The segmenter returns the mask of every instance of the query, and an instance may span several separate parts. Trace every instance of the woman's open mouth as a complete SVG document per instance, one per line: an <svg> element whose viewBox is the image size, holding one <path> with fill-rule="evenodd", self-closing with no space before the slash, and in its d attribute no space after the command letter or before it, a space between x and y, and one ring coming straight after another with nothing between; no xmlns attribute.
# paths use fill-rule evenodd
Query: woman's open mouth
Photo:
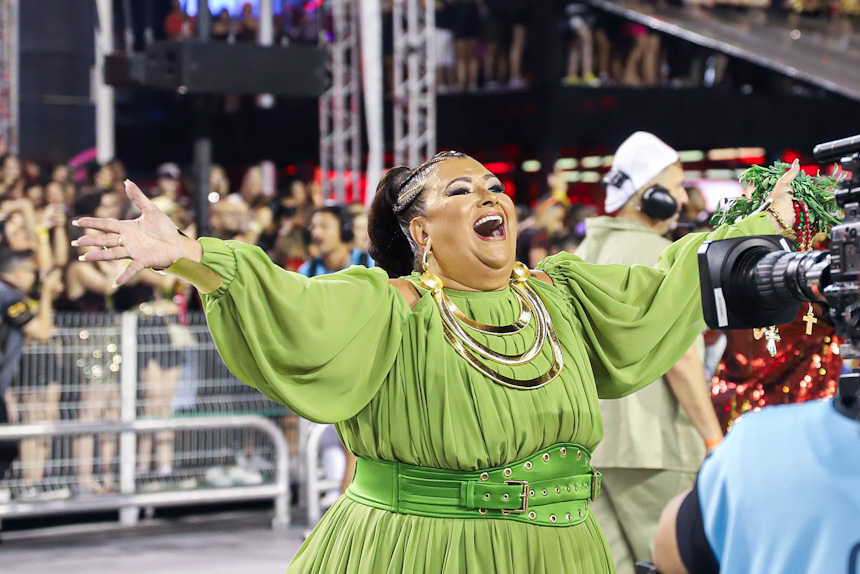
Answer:
<svg viewBox="0 0 860 574"><path fill-rule="evenodd" d="M489 213L478 219L473 225L473 230L482 240L489 241L497 241L506 239L506 231L503 216L499 213Z"/></svg>

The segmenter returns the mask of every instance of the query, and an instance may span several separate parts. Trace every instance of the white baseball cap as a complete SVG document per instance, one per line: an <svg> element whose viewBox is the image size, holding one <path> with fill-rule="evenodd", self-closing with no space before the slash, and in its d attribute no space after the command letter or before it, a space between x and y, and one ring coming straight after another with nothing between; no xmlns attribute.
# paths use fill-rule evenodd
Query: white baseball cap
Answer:
<svg viewBox="0 0 860 574"><path fill-rule="evenodd" d="M621 144L615 154L611 169L603 179L606 190L605 209L608 214L618 210L635 194L667 167L679 161L678 153L671 147L650 132L639 131L634 133Z"/></svg>

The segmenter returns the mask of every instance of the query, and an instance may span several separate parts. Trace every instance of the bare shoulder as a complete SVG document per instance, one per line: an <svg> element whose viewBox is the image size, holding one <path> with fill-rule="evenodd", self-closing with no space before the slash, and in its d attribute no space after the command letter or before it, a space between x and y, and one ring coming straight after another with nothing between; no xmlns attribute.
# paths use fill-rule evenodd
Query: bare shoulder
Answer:
<svg viewBox="0 0 860 574"><path fill-rule="evenodd" d="M415 306L420 299L420 295L415 287L408 281L401 279L389 279L389 283L395 287L401 294L411 308Z"/></svg>
<svg viewBox="0 0 860 574"><path fill-rule="evenodd" d="M553 285L553 281L546 272L536 270L532 270L532 275L537 279L549 285Z"/></svg>

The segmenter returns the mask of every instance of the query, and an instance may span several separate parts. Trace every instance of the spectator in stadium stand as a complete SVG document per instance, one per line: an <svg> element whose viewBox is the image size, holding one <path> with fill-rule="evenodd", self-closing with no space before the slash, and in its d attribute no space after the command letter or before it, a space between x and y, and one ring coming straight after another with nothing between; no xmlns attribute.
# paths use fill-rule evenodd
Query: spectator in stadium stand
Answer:
<svg viewBox="0 0 860 574"><path fill-rule="evenodd" d="M328 274L345 269L353 265L361 265L367 268L375 267L375 263L367 251L351 247L354 240L353 222L351 214L346 208L339 206L327 206L318 209L311 218L309 229L312 245L316 247L316 255L298 269L298 273L310 277Z"/></svg>
<svg viewBox="0 0 860 574"><path fill-rule="evenodd" d="M210 225L213 236L221 239L238 241L252 245L256 245L260 237L260 233L252 226L251 212L247 204L241 195L235 193L227 196L222 200L212 205L210 211Z"/></svg>
<svg viewBox="0 0 860 574"><path fill-rule="evenodd" d="M68 248L60 247L57 252L56 257L52 249L51 238L53 233L55 246L57 241L64 240L65 230L56 228L61 226L62 216L51 213L43 214L41 220L37 219L36 212L28 198L0 201L0 224L2 224L2 234L0 234L0 247L4 246L17 251L35 251L37 258L38 268L41 273L46 274L56 267L62 265L68 258Z"/></svg>
<svg viewBox="0 0 860 574"><path fill-rule="evenodd" d="M233 21L227 8L222 8L219 13L217 18L212 21L211 36L212 40L219 41L229 41L233 38L234 26Z"/></svg>
<svg viewBox="0 0 860 574"><path fill-rule="evenodd" d="M209 183L210 189L210 193L214 193L218 195L218 200L214 201L209 200L214 203L230 194L230 181L223 166L219 164L212 164L210 167Z"/></svg>
<svg viewBox="0 0 860 574"><path fill-rule="evenodd" d="M264 183L263 170L261 166L252 166L246 171L241 184L239 192L250 209L251 219L248 227L258 236L254 244L260 244L260 239L264 237L268 238L273 235L273 213L270 207L271 195L264 192Z"/></svg>
<svg viewBox="0 0 860 574"><path fill-rule="evenodd" d="M436 32L435 44L436 54L436 88L444 92L456 84L456 66L454 40L452 29L454 23L453 0L436 0L436 10L435 14Z"/></svg>
<svg viewBox="0 0 860 574"><path fill-rule="evenodd" d="M172 162L160 164L156 171L156 187L150 191L150 196L153 197L164 194L173 201L177 201L180 193L181 185L180 181L181 175L181 171L177 164Z"/></svg>
<svg viewBox="0 0 860 574"><path fill-rule="evenodd" d="M183 40L191 38L194 33L194 27L192 19L183 11L180 0L171 0L171 10L165 18L164 23L164 32L168 39L175 40Z"/></svg>
<svg viewBox="0 0 860 574"><path fill-rule="evenodd" d="M666 249L657 267L588 265L569 253L547 258L534 273L515 263L516 227L514 204L495 175L466 155L445 151L417 167L391 168L380 182L370 214L371 252L384 269L353 268L312 279L278 268L260 248L206 237L197 241L181 236L173 223L130 181L127 194L143 213L135 222L82 218L76 224L104 232L80 241L103 248L85 254L88 261L132 259L117 281L121 285L146 268L163 268L194 283L202 295L208 326L227 366L254 387L309 419L336 424L346 447L360 458L353 481L290 562L289 572L367 571L382 572L506 571L546 574L612 571L611 555L590 506L599 493L599 474L591 466L591 452L603 435L597 399L625 396L648 384L679 360L703 325L696 257L701 241L745 234L775 233L779 219L794 224L790 187L796 168L774 188L772 209L708 234L691 235Z"/></svg>
<svg viewBox="0 0 860 574"><path fill-rule="evenodd" d="M629 45L625 61L621 83L626 86L638 87L643 86L653 86L657 84L659 76L660 37L650 31L645 25L629 22L623 25L621 32L622 37L626 39Z"/></svg>
<svg viewBox="0 0 860 574"><path fill-rule="evenodd" d="M363 205L359 203L355 203L350 205L350 210L353 220L353 234L354 238L352 244L353 247L364 251L369 251L370 245L370 240L368 232L368 215Z"/></svg>
<svg viewBox="0 0 860 574"><path fill-rule="evenodd" d="M23 196L25 184L20 160L15 155L6 155L0 168L0 199L19 199Z"/></svg>
<svg viewBox="0 0 860 574"><path fill-rule="evenodd" d="M452 30L454 38L456 65L457 90L476 90L478 86L478 80L480 69L480 64L478 56L478 37L480 29L480 12L478 0L453 0L453 25Z"/></svg>
<svg viewBox="0 0 860 574"><path fill-rule="evenodd" d="M571 86L576 85L597 86L600 82L593 72L594 50L593 29L596 19L592 8L586 4L578 2L567 4L565 11L568 19L567 40L567 73L562 83Z"/></svg>
<svg viewBox="0 0 860 574"><path fill-rule="evenodd" d="M309 200L304 183L298 179L290 184L288 194L274 204L274 212L276 235L269 254L273 261L288 270L295 271L308 259L308 240L306 230L306 226L313 212L313 207Z"/></svg>
<svg viewBox="0 0 860 574"><path fill-rule="evenodd" d="M0 251L0 352L0 418L0 424L16 421L9 421L6 403L7 393L19 368L26 339L31 338L40 341L47 341L53 333L53 300L62 287L62 276L58 270L50 273L45 277L40 287L38 301L31 300L28 294L36 284L37 270L33 252L6 250ZM14 443L0 442L0 478L1 480L17 455L17 447ZM8 499L10 493L0 493L0 497Z"/></svg>
<svg viewBox="0 0 860 574"><path fill-rule="evenodd" d="M251 42L256 41L259 28L259 22L254 16L253 11L253 7L249 2L242 5L242 14L237 24L236 41L246 41Z"/></svg>
<svg viewBox="0 0 860 574"><path fill-rule="evenodd" d="M550 246L552 238L562 232L566 210L564 205L555 197L548 197L539 204L533 217L529 220L529 224L520 234L517 240L517 260L533 268L550 254Z"/></svg>
<svg viewBox="0 0 860 574"><path fill-rule="evenodd" d="M722 440L723 433L712 405L702 362L704 344L700 335L679 361L658 373L654 383L628 396L599 402L605 430L602 447L593 458L603 472L604 495L592 508L607 537L619 574L633 574L635 562L649 560L660 514L669 500L690 486L705 455ZM663 236L674 228L687 197L683 182L684 175L677 152L651 133L635 132L618 148L606 180L605 212L615 215L587 219L585 238L575 253L588 263L656 266L672 243Z"/></svg>

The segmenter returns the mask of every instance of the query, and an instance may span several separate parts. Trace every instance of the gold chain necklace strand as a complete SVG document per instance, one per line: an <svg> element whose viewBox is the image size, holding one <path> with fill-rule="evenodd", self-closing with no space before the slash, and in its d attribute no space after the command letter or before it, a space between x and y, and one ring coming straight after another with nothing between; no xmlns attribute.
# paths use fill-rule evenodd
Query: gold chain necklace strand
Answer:
<svg viewBox="0 0 860 574"><path fill-rule="evenodd" d="M471 327L470 323L480 327L476 331L503 336L519 332L535 318L536 342L526 353L516 356L500 354L477 342L458 324L457 317L464 316L444 293L442 281L437 277L428 273L422 276L422 284L430 290L441 316L444 336L460 356L480 372L498 384L520 390L528 390L541 387L552 381L560 372L564 364L563 354L549 315L541 299L527 283L531 273L525 265L517 264L513 270L510 283L521 304L520 318L513 325L498 327L489 326L469 319L466 325ZM539 353L548 338L553 358L553 363L548 371L542 375L528 380L520 380L505 376L491 369L468 350L467 346L490 361L507 366L516 366L530 363ZM515 326L529 313L529 318L522 327ZM503 332L488 332L492 328Z"/></svg>
<svg viewBox="0 0 860 574"><path fill-rule="evenodd" d="M520 304L521 310L519 318L512 325L498 326L487 325L473 320L459 310L444 291L440 291L443 302L449 313L453 315L469 328L485 334L498 335L505 335L517 333L526 327L531 321L533 310L531 306L526 305L524 297L520 291L516 291Z"/></svg>
<svg viewBox="0 0 860 574"><path fill-rule="evenodd" d="M532 292L537 300L536 311L548 324L547 335L553 357L553 363L548 371L542 375L531 379L523 380L508 377L491 369L466 349L461 342L448 328L447 324L443 320L443 332L446 338L459 355L463 358L473 367L487 377L497 383L507 387L519 390L531 390L544 386L556 378L563 368L564 360L560 344L551 323L548 313L536 293L532 291L530 287L526 286L528 290Z"/></svg>
<svg viewBox="0 0 860 574"><path fill-rule="evenodd" d="M545 342L547 330L545 320L535 313L535 329L536 333L534 342L530 349L520 355L508 355L499 353L480 343L468 334L456 320L455 315L445 303L442 290L432 293L445 326L472 351L494 362L508 366L518 366L530 363L540 352ZM534 303L528 299L527 294L521 291L521 287L512 281L510 286L517 294L521 301L521 305L533 311Z"/></svg>

